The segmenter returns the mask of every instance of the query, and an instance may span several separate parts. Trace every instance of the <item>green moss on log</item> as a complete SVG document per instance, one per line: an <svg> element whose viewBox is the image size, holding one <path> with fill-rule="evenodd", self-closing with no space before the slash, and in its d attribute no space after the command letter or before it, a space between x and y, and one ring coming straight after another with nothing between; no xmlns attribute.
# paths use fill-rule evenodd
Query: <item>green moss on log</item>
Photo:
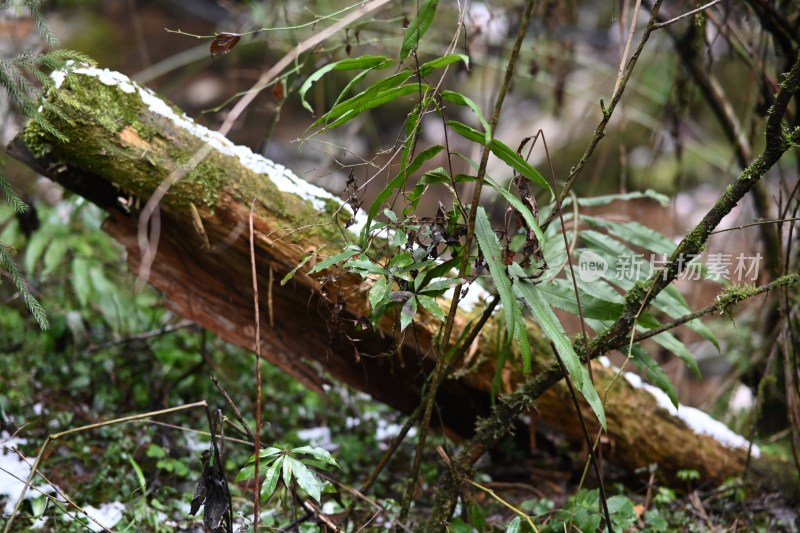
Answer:
<svg viewBox="0 0 800 533"><path fill-rule="evenodd" d="M171 187L161 204L168 209L185 210L192 204L213 210L224 192L248 206L257 198L257 214L277 221L288 230L304 227L303 231L290 233L288 239L298 242L317 236L323 241L341 243L342 233L338 226L349 218L349 212L342 210L339 202L324 198L325 208L322 212L309 202L293 194L281 192L266 174L259 174L241 164L238 157L212 149L198 164L188 164L206 144L193 133L154 111L141 98L138 91L126 92L115 85L107 85L95 76L70 72L59 88L49 91L46 97L50 104L42 113L68 138L66 142L58 140L31 121L24 134L25 143L35 157L40 158L48 154L108 180L128 194L144 199L149 198L159 185L175 171L184 167L187 174ZM180 109L171 106L177 116L184 116Z"/></svg>

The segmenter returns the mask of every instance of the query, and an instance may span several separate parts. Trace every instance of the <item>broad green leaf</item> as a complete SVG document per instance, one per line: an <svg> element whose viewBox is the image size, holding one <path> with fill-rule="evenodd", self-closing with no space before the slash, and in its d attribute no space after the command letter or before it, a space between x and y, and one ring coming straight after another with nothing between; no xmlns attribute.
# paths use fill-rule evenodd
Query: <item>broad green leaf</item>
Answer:
<svg viewBox="0 0 800 533"><path fill-rule="evenodd" d="M484 116L478 105L474 101L462 94L454 91L445 90L441 92L441 97L443 100L451 102L457 105L469 107L476 115L484 130L484 144L489 144L492 139L492 131L489 123Z"/></svg>
<svg viewBox="0 0 800 533"><path fill-rule="evenodd" d="M390 259L387 269L392 272L396 272L403 267L411 265L414 263L414 259L413 255L409 252L403 252L396 255Z"/></svg>
<svg viewBox="0 0 800 533"><path fill-rule="evenodd" d="M302 446L291 450L291 454L299 454L310 455L320 462L339 468L340 466L334 457L326 450L320 447Z"/></svg>
<svg viewBox="0 0 800 533"><path fill-rule="evenodd" d="M406 328L412 321L416 314L417 310L417 299L412 296L406 301L402 307L401 311L400 322L400 328L403 332Z"/></svg>
<svg viewBox="0 0 800 533"><path fill-rule="evenodd" d="M538 171L506 145L497 139L493 139L490 145L490 149L493 154L512 168L517 172L534 183L539 185L552 194L553 193L552 187ZM467 139L481 144L485 144L485 135L472 128L456 121L448 121L447 124L455 130L458 134Z"/></svg>
<svg viewBox="0 0 800 533"><path fill-rule="evenodd" d="M2 220L2 216L0 216L0 242L2 242L16 247L21 236L21 233L19 225L19 221L15 218L13 218L7 222ZM9 209L7 210L14 216L13 210Z"/></svg>
<svg viewBox="0 0 800 533"><path fill-rule="evenodd" d="M386 299L390 292L390 285L386 277L381 277L371 286L369 293L369 301L372 308L375 309Z"/></svg>
<svg viewBox="0 0 800 533"><path fill-rule="evenodd" d="M385 275L386 273L385 269L376 263L368 259L358 259L356 260L350 260L343 264L343 268L356 272L360 274L369 273L381 275Z"/></svg>
<svg viewBox="0 0 800 533"><path fill-rule="evenodd" d="M520 516L516 516L507 526L506 533L522 533L522 520Z"/></svg>
<svg viewBox="0 0 800 533"><path fill-rule="evenodd" d="M593 197L583 198L578 198L578 205L585 207L590 207L607 205L615 201L627 201L635 199L651 199L657 201L661 206L665 207L670 204L670 197L652 190L651 188L643 192L633 192L622 194L616 194ZM567 197L561 206L571 205L572 199Z"/></svg>
<svg viewBox="0 0 800 533"><path fill-rule="evenodd" d="M260 475L267 469L279 464L282 462L284 451L279 449L277 454L269 455L261 458L259 462ZM255 464L254 457L251 457L246 465L240 470L235 479L236 482L246 480L253 479L255 474ZM261 450L262 454L267 450ZM274 448L270 448L271 450L275 450Z"/></svg>
<svg viewBox="0 0 800 533"><path fill-rule="evenodd" d="M432 292L437 292L446 290L465 281L463 279L455 278L451 278L449 279L445 279L434 281L427 285L421 287L419 290L421 293Z"/></svg>
<svg viewBox="0 0 800 533"><path fill-rule="evenodd" d="M379 91L367 91L335 106L312 125L313 127L323 122L328 123L327 128L333 128L339 126L354 118L364 111L378 107L412 93L423 93L432 89L426 84L412 83Z"/></svg>
<svg viewBox="0 0 800 533"><path fill-rule="evenodd" d="M446 315L435 299L429 296L421 295L417 295L417 299L419 303L425 309L438 319L442 321L446 320Z"/></svg>
<svg viewBox="0 0 800 533"><path fill-rule="evenodd" d="M673 385L661 366L652 359L645 349L638 344L633 344L631 353L634 363L639 369L644 371L647 378L660 389L665 392L674 406L678 409L678 399L676 391Z"/></svg>
<svg viewBox="0 0 800 533"><path fill-rule="evenodd" d="M578 307L573 288L568 280L553 280L557 282L537 284L537 290L547 301L553 307L578 315ZM581 290L580 292L581 306L584 318L589 318L606 321L616 320L620 315L624 305L599 299Z"/></svg>
<svg viewBox="0 0 800 533"><path fill-rule="evenodd" d="M263 501L266 501L276 490L281 474L284 457L279 457L278 459L267 467L264 479L261 488L261 497Z"/></svg>
<svg viewBox="0 0 800 533"><path fill-rule="evenodd" d="M270 447L260 450L259 457L267 459L276 457L285 453L285 450L275 447ZM254 456L249 457L249 462L254 462Z"/></svg>
<svg viewBox="0 0 800 533"><path fill-rule="evenodd" d="M397 215L391 210L387 208L383 211L384 216L388 219L393 223L397 223Z"/></svg>
<svg viewBox="0 0 800 533"><path fill-rule="evenodd" d="M297 461L293 460L286 454L283 458L282 473L282 478L286 487L291 487L291 482L293 477L294 465Z"/></svg>
<svg viewBox="0 0 800 533"><path fill-rule="evenodd" d="M428 288L439 281L450 281L448 280L438 280L436 279L447 275L456 268L457 268L461 260L459 256L455 256L450 259L439 264L421 274L424 278L419 287L422 287L422 292L426 292Z"/></svg>
<svg viewBox="0 0 800 533"><path fill-rule="evenodd" d="M505 310L505 317L506 327L509 338L514 337L515 327L515 316L514 309L518 310L511 283L506 271L498 241L482 205L477 210L475 229L475 235L477 239L485 260L489 268L491 276L496 286Z"/></svg>
<svg viewBox="0 0 800 533"><path fill-rule="evenodd" d="M408 242L408 235L403 231L395 231L391 237L389 244L390 247L397 248L405 246Z"/></svg>
<svg viewBox="0 0 800 533"><path fill-rule="evenodd" d="M469 67L469 57L464 54L449 54L435 59L425 63L420 66L418 72L419 76L423 77L429 75L433 70L441 68L460 61Z"/></svg>
<svg viewBox="0 0 800 533"><path fill-rule="evenodd" d="M593 385L586 369L582 364L556 315L538 291L538 287L526 280L517 278L514 284L515 291L523 298L530 308L545 334L553 343L576 387L582 394L596 415L602 427L606 429L606 419L602 403ZM522 273L521 267L518 272Z"/></svg>
<svg viewBox="0 0 800 533"><path fill-rule="evenodd" d="M608 510L617 529L621 531L629 531L632 526L637 522L637 515L632 502L626 495L616 495L608 498L607 503Z"/></svg>
<svg viewBox="0 0 800 533"><path fill-rule="evenodd" d="M327 258L314 266L309 272L309 275L319 272L348 259L362 252L358 246L353 245L349 245L345 250Z"/></svg>
<svg viewBox="0 0 800 533"><path fill-rule="evenodd" d="M42 259L44 267L42 271L42 276L47 276L60 265L66 254L69 246L70 238L56 238L51 241Z"/></svg>
<svg viewBox="0 0 800 533"><path fill-rule="evenodd" d="M419 42L429 28L434 17L438 4L438 0L424 0L419 9L415 18L411 21L406 29L399 58L402 61L407 58L411 51L417 47Z"/></svg>
<svg viewBox="0 0 800 533"><path fill-rule="evenodd" d="M356 58L346 59L325 65L309 76L302 85L299 91L300 100L304 108L313 113L312 107L305 101L305 95L312 85L326 74L333 70L378 69L387 67L391 64L388 58L381 56L363 56Z"/></svg>
<svg viewBox="0 0 800 533"><path fill-rule="evenodd" d="M285 462L291 462L291 466L290 470L293 472L294 478L298 485L312 498L318 503L320 503L323 484L314 473L301 462L290 457L286 457Z"/></svg>
<svg viewBox="0 0 800 533"><path fill-rule="evenodd" d="M409 265L405 265L397 269L396 272L398 275L408 273L415 270L423 270L429 267L431 267L437 264L437 261L433 260L426 260L424 261L416 261ZM422 251L427 256L427 252L423 249L417 249Z"/></svg>

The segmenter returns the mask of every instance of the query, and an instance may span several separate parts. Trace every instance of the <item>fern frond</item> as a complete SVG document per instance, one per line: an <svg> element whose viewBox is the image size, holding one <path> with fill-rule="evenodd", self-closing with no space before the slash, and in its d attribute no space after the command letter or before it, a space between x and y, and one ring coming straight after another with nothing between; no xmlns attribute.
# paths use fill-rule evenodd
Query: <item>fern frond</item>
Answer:
<svg viewBox="0 0 800 533"><path fill-rule="evenodd" d="M10 275L13 283L19 292L22 299L42 330L47 330L50 326L45 310L32 294L28 288L11 255L11 248L1 243L0 244L0 264Z"/></svg>
<svg viewBox="0 0 800 533"><path fill-rule="evenodd" d="M3 171L3 167L5 163L4 159L0 159L0 191L5 197L9 205L13 208L16 213L25 213L28 209L28 205L23 201L19 197L16 193L12 184L8 181L7 177Z"/></svg>
<svg viewBox="0 0 800 533"><path fill-rule="evenodd" d="M47 118L37 109L31 109L23 107L22 110L25 115L40 128L48 134L56 139L60 142L68 142L69 138L64 134ZM61 119L67 118L55 107L50 104L46 101L42 101L42 105L43 109L53 113ZM73 121L69 120L67 121L71 123Z"/></svg>
<svg viewBox="0 0 800 533"><path fill-rule="evenodd" d="M56 49L40 55L41 64L47 68L52 69L62 68L69 60L79 63L84 63L92 66L96 66L96 61L86 54L78 51L67 49Z"/></svg>
<svg viewBox="0 0 800 533"><path fill-rule="evenodd" d="M23 89L17 81L21 74L18 68L10 62L0 60L0 85L9 95L14 103L21 106L22 104L30 99Z"/></svg>
<svg viewBox="0 0 800 533"><path fill-rule="evenodd" d="M43 16L40 8L41 0L10 0L5 3L6 7L11 7L16 8L21 6L25 8L35 20L40 34L47 43L52 46L57 46L59 42L57 38L51 32Z"/></svg>

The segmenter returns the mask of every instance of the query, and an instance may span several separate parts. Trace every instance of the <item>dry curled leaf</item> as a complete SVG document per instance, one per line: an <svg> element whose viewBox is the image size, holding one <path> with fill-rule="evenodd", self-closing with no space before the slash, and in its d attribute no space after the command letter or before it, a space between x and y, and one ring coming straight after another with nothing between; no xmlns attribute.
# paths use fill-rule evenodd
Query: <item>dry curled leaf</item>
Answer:
<svg viewBox="0 0 800 533"><path fill-rule="evenodd" d="M281 103L285 96L285 88L283 80L278 80L276 84L273 87L272 92L272 96L276 102Z"/></svg>
<svg viewBox="0 0 800 533"><path fill-rule="evenodd" d="M241 37L241 34L223 32L217 35L211 43L210 50L212 58L230 52L238 43Z"/></svg>

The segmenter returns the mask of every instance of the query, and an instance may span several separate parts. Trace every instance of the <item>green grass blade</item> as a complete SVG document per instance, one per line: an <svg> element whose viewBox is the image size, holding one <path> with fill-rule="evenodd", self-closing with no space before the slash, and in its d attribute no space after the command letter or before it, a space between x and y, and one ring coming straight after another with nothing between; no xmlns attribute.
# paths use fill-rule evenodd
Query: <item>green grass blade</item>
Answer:
<svg viewBox="0 0 800 533"><path fill-rule="evenodd" d="M565 366L570 377L577 388L588 402L604 429L606 428L606 420L604 410L598 394L591 382L586 369L582 364L556 315L540 293L539 288L529 281L517 278L514 284L514 288L517 294L526 302L546 336L552 341Z"/></svg>
<svg viewBox="0 0 800 533"><path fill-rule="evenodd" d="M433 20L438 4L438 0L425 0L419 9L417 15L411 22L406 30L401 49L400 56L401 61L408 57L411 51L417 48L419 42L429 28Z"/></svg>
<svg viewBox="0 0 800 533"><path fill-rule="evenodd" d="M542 187L553 195L552 187L540 173L506 145L497 139L493 139L490 145L490 149L494 155L504 162L525 178ZM482 133L462 123L455 121L448 121L447 123L457 133L468 140L485 145L486 136Z"/></svg>

